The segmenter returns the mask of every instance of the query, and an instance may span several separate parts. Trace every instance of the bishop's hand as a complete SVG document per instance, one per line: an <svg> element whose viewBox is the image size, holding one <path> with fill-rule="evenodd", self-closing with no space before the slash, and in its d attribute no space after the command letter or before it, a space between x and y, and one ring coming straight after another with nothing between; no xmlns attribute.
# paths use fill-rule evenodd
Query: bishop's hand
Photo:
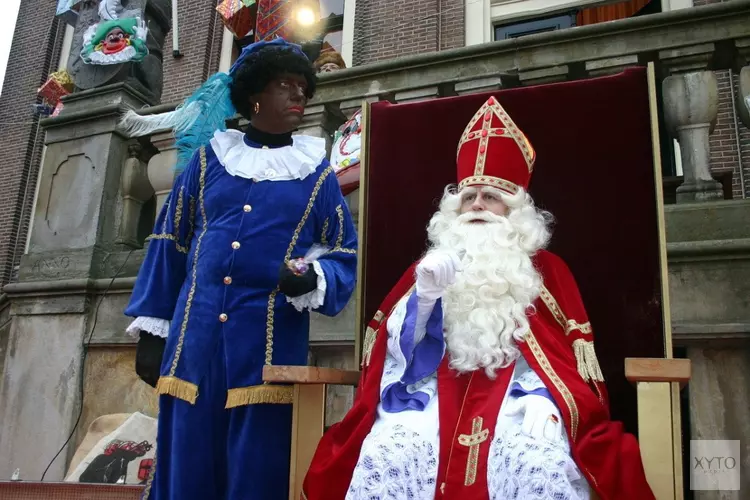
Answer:
<svg viewBox="0 0 750 500"><path fill-rule="evenodd" d="M416 271L416 286L417 296L426 300L436 300L442 296L446 288L454 283L456 278L456 273L461 269L461 262L459 258L455 253L439 251L430 251L417 266Z"/></svg>
<svg viewBox="0 0 750 500"><path fill-rule="evenodd" d="M508 416L519 415L523 415L522 432L526 435L536 439L546 439L553 442L559 441L562 436L562 419L559 411L555 404L544 396L533 394L528 394L521 397L515 401L515 406L510 409L507 414Z"/></svg>

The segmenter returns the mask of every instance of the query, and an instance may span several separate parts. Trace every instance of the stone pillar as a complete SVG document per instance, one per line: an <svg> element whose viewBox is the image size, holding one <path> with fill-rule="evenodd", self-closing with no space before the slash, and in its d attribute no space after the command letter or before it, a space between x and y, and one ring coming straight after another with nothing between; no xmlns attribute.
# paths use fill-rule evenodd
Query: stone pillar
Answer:
<svg viewBox="0 0 750 500"><path fill-rule="evenodd" d="M724 197L721 184L712 178L709 166L710 152L709 136L716 122L718 107L718 83L713 71L701 71L677 74L667 77L663 83L664 107L667 125L679 141L685 182L677 188L677 203L685 203L720 200Z"/></svg>
<svg viewBox="0 0 750 500"><path fill-rule="evenodd" d="M346 121L345 118L337 106L326 104L316 104L307 106L303 120L296 134L325 138L326 142L326 148L330 155L330 152L333 140L333 136L338 127Z"/></svg>
<svg viewBox="0 0 750 500"><path fill-rule="evenodd" d="M4 287L11 301L12 323L0 394L0 420L3 430L0 439L0 479L7 480L16 468L22 480L37 480L71 433L80 409L83 345L91 338L96 301L92 285L100 277L109 283L117 263L129 253L118 243L124 206L121 184L130 141L118 132L119 111L124 107L137 109L152 103L125 84L120 83L72 94L66 98L64 111L57 117L44 120L47 148L39 181L39 193L28 253L21 260L19 282ZM64 449L47 472L45 480L62 480L75 445L74 441ZM131 267L123 270L123 274L133 275L138 268L135 256L127 262ZM99 318L98 331L108 322L108 318Z"/></svg>
<svg viewBox="0 0 750 500"><path fill-rule="evenodd" d="M139 240L138 230L140 225L141 211L144 205L154 194L154 189L148 179L146 164L141 160L140 155L142 149L139 144L132 144L128 150L128 158L124 163L121 179L121 185L123 204L122 217L120 227L120 234L117 242L133 248L139 248L143 242Z"/></svg>
<svg viewBox="0 0 750 500"><path fill-rule="evenodd" d="M153 156L148 164L148 178L155 192L156 198L156 213L159 213L173 185L175 176L175 167L177 160L177 150L175 146L175 141L172 132L165 132L151 136L151 143L160 152Z"/></svg>

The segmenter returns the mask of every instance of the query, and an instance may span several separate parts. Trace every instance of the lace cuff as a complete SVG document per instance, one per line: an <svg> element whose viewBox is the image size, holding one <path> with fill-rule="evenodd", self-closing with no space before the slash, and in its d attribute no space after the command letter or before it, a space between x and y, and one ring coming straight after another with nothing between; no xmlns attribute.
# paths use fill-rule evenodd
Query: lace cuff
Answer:
<svg viewBox="0 0 750 500"><path fill-rule="evenodd" d="M317 260L311 263L317 275L317 288L314 290L302 296L291 298L287 296L287 301L293 305L297 311L301 312L306 308L310 310L314 310L323 305L327 286L324 272L320 264Z"/></svg>
<svg viewBox="0 0 750 500"><path fill-rule="evenodd" d="M144 331L163 338L167 338L169 332L170 322L161 318L145 317L138 317L130 324L126 330L126 333L137 338L140 332Z"/></svg>

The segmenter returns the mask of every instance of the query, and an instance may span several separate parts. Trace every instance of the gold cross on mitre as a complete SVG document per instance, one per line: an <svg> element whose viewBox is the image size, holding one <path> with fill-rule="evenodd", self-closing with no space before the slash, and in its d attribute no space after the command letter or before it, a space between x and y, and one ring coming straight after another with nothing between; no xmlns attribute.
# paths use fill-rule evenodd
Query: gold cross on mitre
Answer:
<svg viewBox="0 0 750 500"><path fill-rule="evenodd" d="M467 461L465 480L465 486L469 486L475 483L479 456L479 446L488 439L489 433L489 429L482 429L483 421L483 417L474 417L472 424L472 435L462 434L458 436L458 443L469 448L469 455Z"/></svg>

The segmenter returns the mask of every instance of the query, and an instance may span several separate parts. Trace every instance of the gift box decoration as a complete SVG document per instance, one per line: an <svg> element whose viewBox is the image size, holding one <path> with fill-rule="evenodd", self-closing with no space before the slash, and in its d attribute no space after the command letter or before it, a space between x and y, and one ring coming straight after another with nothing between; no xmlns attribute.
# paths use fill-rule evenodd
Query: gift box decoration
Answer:
<svg viewBox="0 0 750 500"><path fill-rule="evenodd" d="M254 0L222 0L216 8L225 26L234 36L238 40L242 39L254 32L256 24L258 6Z"/></svg>
<svg viewBox="0 0 750 500"><path fill-rule="evenodd" d="M269 41L275 38L280 37L287 40L291 40L294 23L292 22L293 8L293 3L289 0L259 0L258 7L256 37L256 41L265 40Z"/></svg>
<svg viewBox="0 0 750 500"><path fill-rule="evenodd" d="M39 89L37 94L43 98L47 103L53 107L57 105L63 96L70 94L73 90L73 80L67 72L63 70L51 74L47 80Z"/></svg>
<svg viewBox="0 0 750 500"><path fill-rule="evenodd" d="M78 18L79 10L83 0L57 0L56 16L68 24L74 26L76 25Z"/></svg>

